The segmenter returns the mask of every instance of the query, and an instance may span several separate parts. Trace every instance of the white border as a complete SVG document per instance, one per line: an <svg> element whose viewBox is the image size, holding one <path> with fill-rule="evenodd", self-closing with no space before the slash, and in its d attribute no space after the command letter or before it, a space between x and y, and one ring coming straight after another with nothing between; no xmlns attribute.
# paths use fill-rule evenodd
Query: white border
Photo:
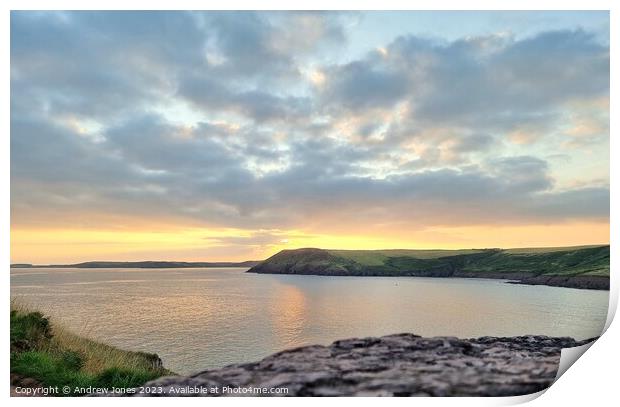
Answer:
<svg viewBox="0 0 620 407"><path fill-rule="evenodd" d="M10 284L8 269L10 261L10 203L9 199L10 185L9 146L10 120L9 9L161 9L165 10L188 9L275 9L378 10L382 9L403 10L611 10L611 39L618 39L618 6L611 0L590 0L586 1L566 0L514 0L433 1L371 0L311 1L256 1L230 0L223 2L209 2L193 0L157 1L102 0L84 1L73 0L55 1L27 0L21 1L5 0L2 4L3 9L0 49L4 60L0 67L3 71L1 86L3 91L1 121L4 131L0 143L0 189L2 193L0 225L0 255L7 268L3 275L4 304L9 308ZM618 349L616 344L620 344L620 330L617 323L611 325L599 341L571 368L544 394L510 398L432 398L416 399L413 403L425 405L451 405L468 406L517 404L534 399L532 405L607 405L617 397ZM611 225L612 271L614 267L617 251L615 246L618 223L614 214L618 212L618 201L615 194L617 179L611 176ZM39 399L11 398L10 402L15 405L60 404L85 404L85 399ZM614 101L618 100L619 88L612 86L616 83L612 72L611 93L610 135L616 133L618 110ZM8 397L9 365L8 355L9 339L6 330L3 339L5 352L0 352L4 367L3 373L4 393L1 397ZM607 323L611 324L618 302L618 284L613 272L612 277L612 289L610 293L610 312ZM159 405L177 400L169 400L154 398L143 401L133 399L115 399L114 403ZM358 405L371 405L376 399L341 399L322 399L321 403L331 404L352 402ZM292 400L254 398L246 401L259 405L270 405L288 403ZM223 405L236 405L247 399L231 398L207 401ZM380 401L391 404L411 405L412 400L405 398L394 398ZM618 54L617 41L611 40L612 68ZM318 400L307 398L297 398L292 401L301 405L315 404ZM610 136L610 154L617 157L618 143ZM110 399L89 399L90 404L108 404ZM4 328L8 330L8 320L6 312L0 312ZM615 175L618 166L611 158L610 173ZM204 404L206 400L191 399L183 402Z"/></svg>

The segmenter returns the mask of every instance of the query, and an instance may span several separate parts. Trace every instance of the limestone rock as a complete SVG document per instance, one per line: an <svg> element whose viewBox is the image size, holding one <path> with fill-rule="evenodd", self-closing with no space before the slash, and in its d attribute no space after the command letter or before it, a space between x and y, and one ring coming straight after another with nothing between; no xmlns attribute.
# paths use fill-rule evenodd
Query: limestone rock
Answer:
<svg viewBox="0 0 620 407"><path fill-rule="evenodd" d="M502 338L484 337L473 339L460 339L452 337L425 338L411 334L397 334L378 338L374 337L339 340L328 346L306 346L277 353L255 363L240 364L202 372L190 377L172 376L158 379L146 384L157 389L155 394L136 394L141 396L156 395L196 395L223 396L256 395L273 396L279 395L298 396L509 396L533 393L547 388L553 382L559 365L561 348L578 346L589 341L578 342L570 338L554 338L542 336L529 336ZM255 389L286 388L287 393L270 394Z"/></svg>

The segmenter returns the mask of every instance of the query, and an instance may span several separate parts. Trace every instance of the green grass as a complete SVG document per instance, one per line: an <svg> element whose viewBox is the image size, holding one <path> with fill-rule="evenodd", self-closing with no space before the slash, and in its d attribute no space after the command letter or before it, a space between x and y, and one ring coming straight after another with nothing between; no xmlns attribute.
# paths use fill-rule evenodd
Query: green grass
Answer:
<svg viewBox="0 0 620 407"><path fill-rule="evenodd" d="M126 351L76 335L63 327L62 324L52 322L40 312L34 312L12 304L10 319L10 362L11 372L37 380L44 386L68 386L72 389L92 387L101 388L130 388L139 386L150 380L172 373L160 366L158 356L146 353Z"/></svg>
<svg viewBox="0 0 620 407"><path fill-rule="evenodd" d="M388 250L328 250L329 253L346 259L351 260L366 266L377 266L384 265L388 259L398 257L408 257L420 259L433 259L464 254L472 254L484 251L480 249L441 250L443 249L421 250L399 249L390 249Z"/></svg>
<svg viewBox="0 0 620 407"><path fill-rule="evenodd" d="M609 276L610 254L609 246L594 246L592 247L562 248L556 248L541 250L532 250L516 249L500 251L476 260L464 267L464 271L504 271L509 272L513 271L528 272L537 275L560 275L564 276L587 275Z"/></svg>
<svg viewBox="0 0 620 407"><path fill-rule="evenodd" d="M609 246L579 246L577 247L529 248L509 249L505 250L497 249L433 250L328 250L329 254L335 257L335 262L349 265L349 269L366 268L393 274L400 271L419 270L457 269L462 271L479 273L490 272L523 272L538 275L586 275L609 276Z"/></svg>
<svg viewBox="0 0 620 407"><path fill-rule="evenodd" d="M326 250L309 248L282 251L250 270L261 273L314 274L324 275L427 276L431 277L472 276L499 278L503 275L540 276L596 276L609 277L610 265L610 246L587 246L540 248L437 250Z"/></svg>
<svg viewBox="0 0 620 407"><path fill-rule="evenodd" d="M381 251L369 250L329 250L330 254L346 259L351 260L360 264L371 266L376 266L383 265L389 256Z"/></svg>
<svg viewBox="0 0 620 407"><path fill-rule="evenodd" d="M551 247L529 248L514 248L502 250L509 254L521 254L542 253L563 252L570 251L574 251L583 249L598 248L604 246L596 245L581 245L583 246L560 247Z"/></svg>

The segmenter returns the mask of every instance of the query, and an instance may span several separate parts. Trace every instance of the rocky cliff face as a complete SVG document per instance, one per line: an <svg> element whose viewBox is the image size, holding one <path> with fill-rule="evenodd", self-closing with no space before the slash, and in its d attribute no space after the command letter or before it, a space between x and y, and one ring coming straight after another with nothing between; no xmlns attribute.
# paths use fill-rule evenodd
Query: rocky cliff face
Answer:
<svg viewBox="0 0 620 407"><path fill-rule="evenodd" d="M146 384L156 389L154 393L141 395L195 395L198 388L206 395L364 396L509 396L533 393L549 387L557 374L561 348L578 346L588 341L578 342L570 338L553 338L541 336L528 336L507 338L485 337L467 340L450 337L425 338L411 334L398 334L376 338L338 340L329 346L309 346L280 352L255 363L234 365L215 370L210 370L188 377L177 376L161 378ZM286 388L286 394L263 394L243 389L265 389Z"/></svg>

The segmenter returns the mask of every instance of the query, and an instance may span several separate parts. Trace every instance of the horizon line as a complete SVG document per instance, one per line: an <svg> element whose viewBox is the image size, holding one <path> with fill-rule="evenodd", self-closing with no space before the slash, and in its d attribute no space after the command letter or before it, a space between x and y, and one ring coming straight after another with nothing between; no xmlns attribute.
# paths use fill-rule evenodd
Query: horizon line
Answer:
<svg viewBox="0 0 620 407"><path fill-rule="evenodd" d="M478 248L474 247L449 249L440 248L422 249L399 248L385 249L340 249L312 247L299 247L292 249L283 249L273 255L284 251L311 249L325 250L330 251L399 251L403 250L414 251L449 251L472 250L507 250L530 249L549 249L566 248L568 249L593 247L610 246L609 242L605 243L599 243L563 246L530 246L510 247L506 248L500 247L490 247ZM223 260L160 260L90 260L74 262L73 263L67 262L63 264L39 264L24 262L11 262L9 266L19 265L42 266L67 266L86 263L108 262L109 263L137 263L156 262L179 263L232 263L261 262L274 255L271 256L261 260L254 260L250 259L237 261Z"/></svg>

